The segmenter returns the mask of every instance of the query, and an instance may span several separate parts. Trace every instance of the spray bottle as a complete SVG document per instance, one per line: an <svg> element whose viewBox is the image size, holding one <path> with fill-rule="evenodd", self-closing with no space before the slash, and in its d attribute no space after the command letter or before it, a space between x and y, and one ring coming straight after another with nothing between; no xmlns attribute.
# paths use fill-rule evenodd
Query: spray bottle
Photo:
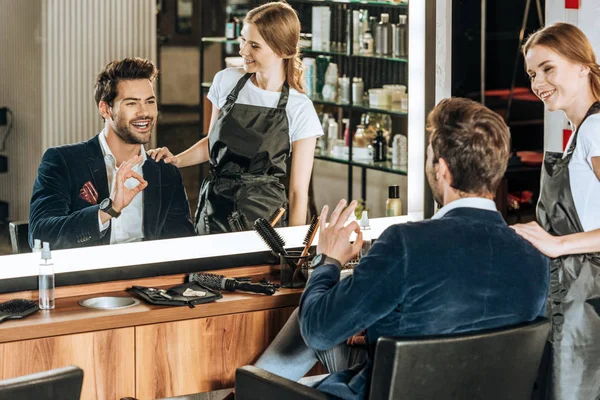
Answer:
<svg viewBox="0 0 600 400"><path fill-rule="evenodd" d="M369 223L368 215L368 211L364 210L362 213L361 219L359 223L360 228L362 235L363 242L362 247L360 251L360 258L364 257L367 254L371 247L371 229Z"/></svg>
<svg viewBox="0 0 600 400"><path fill-rule="evenodd" d="M51 255L48 241L43 243L43 248L41 252L41 257L42 261L39 266L39 305L40 309L50 310L55 308L55 285L54 266L51 260Z"/></svg>

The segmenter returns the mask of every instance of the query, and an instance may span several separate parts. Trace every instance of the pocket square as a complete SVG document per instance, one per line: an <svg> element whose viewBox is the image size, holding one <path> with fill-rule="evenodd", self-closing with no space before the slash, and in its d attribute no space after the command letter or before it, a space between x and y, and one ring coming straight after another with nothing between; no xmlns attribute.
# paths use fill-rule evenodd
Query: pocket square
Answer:
<svg viewBox="0 0 600 400"><path fill-rule="evenodd" d="M89 181L84 184L80 190L79 195L80 198L93 205L99 204L98 203L98 194L96 189L91 181Z"/></svg>

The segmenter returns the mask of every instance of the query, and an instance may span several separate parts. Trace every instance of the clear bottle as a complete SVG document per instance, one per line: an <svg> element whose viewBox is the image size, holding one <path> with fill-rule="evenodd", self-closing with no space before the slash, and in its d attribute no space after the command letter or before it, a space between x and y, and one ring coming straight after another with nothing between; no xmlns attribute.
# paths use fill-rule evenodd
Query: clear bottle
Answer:
<svg viewBox="0 0 600 400"><path fill-rule="evenodd" d="M39 265L39 305L40 309L50 310L55 308L55 285L54 266L51 260L51 255L48 241L43 243L43 248L41 252L41 257L42 261Z"/></svg>
<svg viewBox="0 0 600 400"><path fill-rule="evenodd" d="M402 203L400 197L400 187L397 185L393 185L388 187L388 198L386 202L386 217L394 216L398 216L402 215Z"/></svg>
<svg viewBox="0 0 600 400"><path fill-rule="evenodd" d="M363 243L359 254L360 258L364 257L367 254L371 247L372 241L371 229L369 224L368 213L366 210L362 212L361 219L359 223L360 228L362 235Z"/></svg>
<svg viewBox="0 0 600 400"><path fill-rule="evenodd" d="M32 252L35 253L40 253L42 250L42 244L40 239L34 239L34 247L32 248Z"/></svg>

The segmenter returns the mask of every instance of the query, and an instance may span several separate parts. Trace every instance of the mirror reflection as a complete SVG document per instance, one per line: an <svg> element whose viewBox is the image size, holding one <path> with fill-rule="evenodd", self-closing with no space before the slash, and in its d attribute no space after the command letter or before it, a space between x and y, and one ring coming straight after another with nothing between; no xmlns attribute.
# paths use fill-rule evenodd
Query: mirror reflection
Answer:
<svg viewBox="0 0 600 400"><path fill-rule="evenodd" d="M406 169L389 174L372 171L368 184L360 179L366 168L348 165L348 140L355 146L351 156L358 162L362 149L368 152L378 135L384 138L390 154L394 133L405 135L405 118L378 112L376 107L351 114L341 104L348 95L342 86L352 72L342 56L328 57L325 67L336 65L334 90L325 102L311 79L310 47L299 47L310 28L311 7L280 5L257 9L253 3L218 8L227 24L221 28L207 23L201 35L197 35L197 5L186 23L174 11L172 2L141 1L135 11L100 3L71 5L90 22L84 25L80 18L62 15L60 7L32 0L16 4L3 0L0 4L3 10L1 47L9 53L24 47L21 57L3 59L3 82L14 81L0 101L13 111L14 128L3 155L11 169L1 176L0 199L11 207L3 218L13 222L18 251L28 251L36 239L50 242L53 249L159 239L251 229L256 218L265 218L278 226L303 225L322 206L354 192L354 198L366 198L367 186L376 186L371 216L384 216L388 185L397 184L401 199L406 195ZM210 35L218 36L233 21L233 41L210 44ZM136 35L118 29L117 15ZM378 85L365 79L361 92ZM63 28L46 23L64 17ZM151 18L156 18L157 27L146 28ZM204 59L200 73L197 61L200 52ZM269 25L262 22L271 12L274 17ZM1 247L0 254L10 254L14 249ZM369 99L356 96L356 106ZM99 9L108 14L93 19ZM186 78L194 76L193 84L186 86ZM30 70L21 68L24 63L34 65ZM202 37L209 38L204 45L197 40ZM379 85L407 83L386 81ZM21 104L32 100L35 104L28 107ZM356 169L352 182L348 172ZM407 212L405 203L398 212ZM91 50L97 44L103 51Z"/></svg>

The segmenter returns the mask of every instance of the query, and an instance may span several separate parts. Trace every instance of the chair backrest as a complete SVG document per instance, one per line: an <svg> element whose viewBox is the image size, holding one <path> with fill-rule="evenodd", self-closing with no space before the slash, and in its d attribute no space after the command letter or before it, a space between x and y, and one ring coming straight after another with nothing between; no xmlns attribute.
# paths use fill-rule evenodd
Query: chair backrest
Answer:
<svg viewBox="0 0 600 400"><path fill-rule="evenodd" d="M28 240L28 222L24 221L20 221L18 222L10 222L9 225L10 238L13 252L15 254L31 252L31 249Z"/></svg>
<svg viewBox="0 0 600 400"><path fill-rule="evenodd" d="M430 337L396 338L380 338L377 344L369 400L412 399L427 400L432 399L475 400L479 399L492 400L530 400L543 350L550 328L550 322L543 317L522 325L500 329L459 335Z"/></svg>
<svg viewBox="0 0 600 400"><path fill-rule="evenodd" d="M83 370L75 366L68 366L61 368L42 372L4 380L0 382L0 399L39 400L79 400L80 398L83 380Z"/></svg>

